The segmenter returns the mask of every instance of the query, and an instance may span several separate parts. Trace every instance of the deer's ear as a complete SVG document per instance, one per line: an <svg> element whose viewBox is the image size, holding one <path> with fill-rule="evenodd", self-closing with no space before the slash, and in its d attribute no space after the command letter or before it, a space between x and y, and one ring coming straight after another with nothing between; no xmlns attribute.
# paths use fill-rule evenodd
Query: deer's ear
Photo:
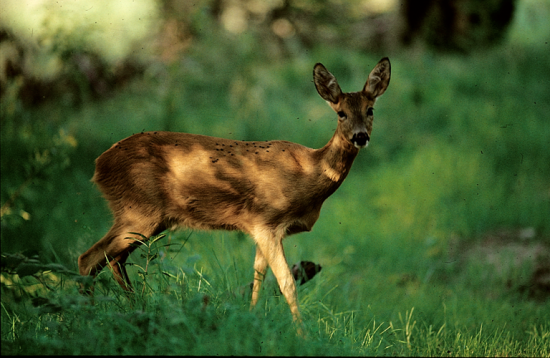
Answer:
<svg viewBox="0 0 550 358"><path fill-rule="evenodd" d="M335 77L320 63L318 63L314 66L313 75L314 83L319 94L323 99L330 103L334 104L338 103L342 92Z"/></svg>
<svg viewBox="0 0 550 358"><path fill-rule="evenodd" d="M389 59L386 57L379 61L379 62L371 72L363 89L363 92L368 93L373 97L376 98L383 94L386 90L389 84L391 75L391 65Z"/></svg>

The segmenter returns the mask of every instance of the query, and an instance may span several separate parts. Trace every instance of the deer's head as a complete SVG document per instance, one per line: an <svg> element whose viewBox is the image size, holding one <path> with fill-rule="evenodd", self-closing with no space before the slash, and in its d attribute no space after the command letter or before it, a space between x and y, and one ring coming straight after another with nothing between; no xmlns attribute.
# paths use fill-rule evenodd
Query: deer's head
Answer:
<svg viewBox="0 0 550 358"><path fill-rule="evenodd" d="M319 94L331 107L338 114L338 127L337 132L346 140L354 145L358 149L366 147L368 144L372 130L373 116L373 109L376 99L385 92L390 82L391 70L390 62L388 58L383 58L370 73L362 91L358 92L343 93L335 77L320 63L316 64L313 71L314 83Z"/></svg>

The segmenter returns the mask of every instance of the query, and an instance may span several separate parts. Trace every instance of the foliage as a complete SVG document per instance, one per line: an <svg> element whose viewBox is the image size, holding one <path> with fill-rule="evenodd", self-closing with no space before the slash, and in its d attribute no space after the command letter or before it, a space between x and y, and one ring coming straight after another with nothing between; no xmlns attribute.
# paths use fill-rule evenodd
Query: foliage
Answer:
<svg viewBox="0 0 550 358"><path fill-rule="evenodd" d="M424 0L420 1L404 1L404 12L406 20L406 30L402 32L406 42L422 40L429 46L439 50L451 50L465 52L470 52L478 48L484 48L500 42L506 38L507 30L514 16L517 0L494 0L490 1L472 0L466 0L460 2Z"/></svg>
<svg viewBox="0 0 550 358"><path fill-rule="evenodd" d="M63 71L64 63L75 54L82 53L94 54L113 67L131 57L138 61L144 61L151 50L150 45L145 45L157 31L159 15L155 1L142 1L138 3L127 1L114 2L98 0L92 2L84 1L76 1L62 4L51 1L38 1L31 4L21 4L16 1L6 0L3 5L3 11L0 17L0 28L12 34L27 55L22 65L29 76L37 78L52 78L59 77L59 71Z"/></svg>

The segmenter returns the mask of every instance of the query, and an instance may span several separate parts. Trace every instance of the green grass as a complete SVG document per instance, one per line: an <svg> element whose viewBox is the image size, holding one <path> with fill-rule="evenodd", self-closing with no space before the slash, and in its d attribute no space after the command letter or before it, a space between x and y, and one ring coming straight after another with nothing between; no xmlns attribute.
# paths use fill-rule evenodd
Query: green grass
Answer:
<svg viewBox="0 0 550 358"><path fill-rule="evenodd" d="M98 277L94 304L77 292L76 258L109 230L111 218L103 199L90 182L96 158L114 142L138 131L164 129L250 140L285 139L313 147L325 145L335 129L335 115L318 96L310 79L314 62L323 62L336 76L344 91L360 90L378 56L319 49L282 63L270 63L245 42L215 46L206 42L193 48L181 65L157 76L145 77L109 99L70 109L57 102L38 109L23 108L7 97L2 110L2 203L13 202L2 216L2 253L24 252L27 257L38 255L42 263L59 263L68 269L26 261L38 271L25 276L20 266L8 271L3 260L1 324L3 354L407 355L432 356L550 356L550 313L547 293L542 299L529 296L535 270L546 262L532 248L548 255L550 240L550 153L548 149L550 101L549 72L546 50L512 45L467 57L440 56L403 52L392 55L392 79L388 90L376 105L374 133L368 149L360 153L346 182L325 204L313 231L288 238L284 246L290 264L307 259L323 265L322 273L297 290L308 338L297 337L287 305L276 293L272 275L255 310L249 311L249 298L239 290L252 281L254 248L251 238L231 232L176 232L131 255L129 271L137 293L130 299L122 294L106 269Z"/></svg>
<svg viewBox="0 0 550 358"><path fill-rule="evenodd" d="M238 288L249 281L244 265L252 260L222 254L229 251L248 251L240 238L217 235L219 250L207 250L211 242L198 243L199 249L206 254L199 257L176 245L168 249L160 246L168 240L156 242L148 254L155 254L159 250L167 254L151 261L144 276L147 259L134 255L133 275L136 294L130 300L124 296L106 271L100 275L94 304L79 294L71 280L59 275L37 275L52 288L49 292L33 291L34 295L47 298L32 304L25 294L17 300L13 290L3 292L2 307L3 354L191 354L342 355L415 355L492 356L496 355L547 356L549 352L548 310L545 306L516 297L486 297L486 292L470 287L464 278L448 283L409 276L405 278L392 270L389 260L371 263L367 269L339 272L329 267L311 282L300 288L299 292L308 338L296 337L287 305L281 297L272 294L274 288L273 281L265 290L256 311L248 312L248 298L240 296ZM199 239L191 235L188 244ZM29 292L31 286L23 285Z"/></svg>

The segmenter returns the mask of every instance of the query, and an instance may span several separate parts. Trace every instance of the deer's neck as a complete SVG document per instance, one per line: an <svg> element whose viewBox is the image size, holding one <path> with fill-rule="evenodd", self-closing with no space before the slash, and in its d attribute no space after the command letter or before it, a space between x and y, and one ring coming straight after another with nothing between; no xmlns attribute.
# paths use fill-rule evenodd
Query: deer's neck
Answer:
<svg viewBox="0 0 550 358"><path fill-rule="evenodd" d="M320 163L321 174L339 186L347 176L355 158L359 151L353 144L348 141L337 131L328 143L322 148L317 151L318 159Z"/></svg>

